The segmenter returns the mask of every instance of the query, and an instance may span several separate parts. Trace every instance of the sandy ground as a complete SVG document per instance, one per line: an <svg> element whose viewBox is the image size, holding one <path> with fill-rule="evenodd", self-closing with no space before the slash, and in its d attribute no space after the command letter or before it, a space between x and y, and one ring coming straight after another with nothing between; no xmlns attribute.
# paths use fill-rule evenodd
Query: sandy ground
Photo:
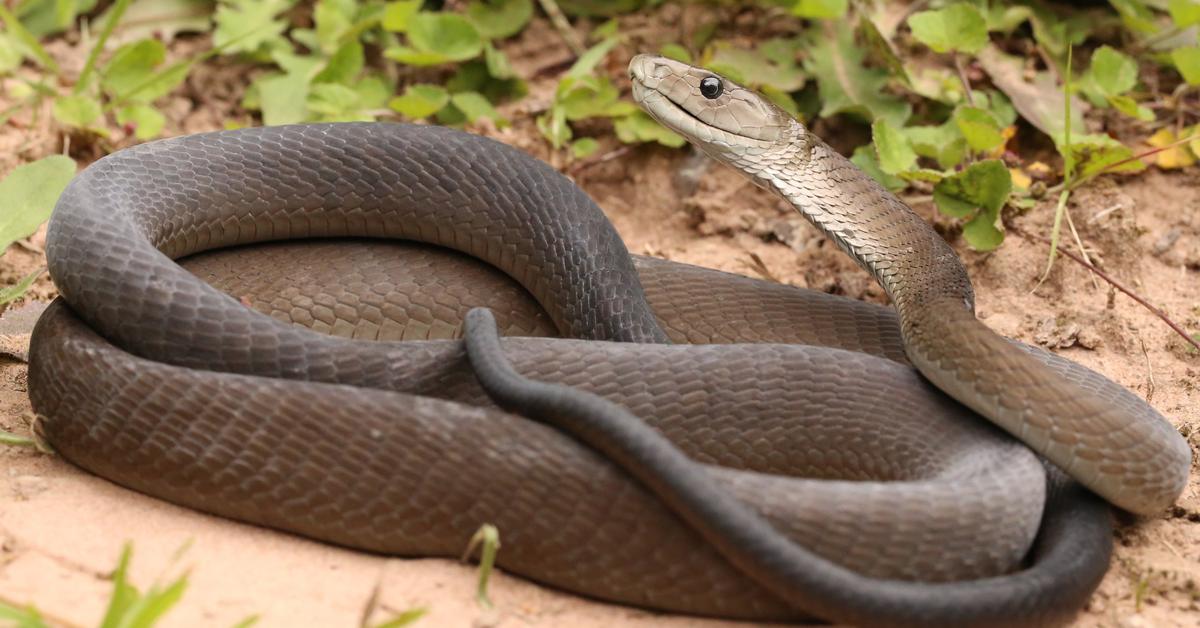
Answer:
<svg viewBox="0 0 1200 628"><path fill-rule="evenodd" d="M35 605L58 624L80 626L97 624L111 591L110 573L126 540L135 543L132 579L143 587L167 575L190 572L188 592L162 625L230 625L255 614L264 626L373 624L410 608L429 610L417 625L669 626L734 625L725 622L669 617L577 598L498 573L491 580L492 611L475 602L475 568L448 560L401 560L362 554L200 514L145 497L79 471L61 459L21 448L0 447L0 602ZM526 149L571 173L608 213L633 251L879 302L884 298L874 282L782 203L729 171L712 165L695 177L696 158L685 152L643 146L606 161L572 163L562 154L551 155L533 126L531 113L548 101L554 77L533 81L531 98L505 110L516 122L511 129L475 129ZM997 253L980 254L967 250L951 221L935 215L927 196L910 200L956 246L976 283L979 316L998 332L1047 347L1103 373L1140 394L1172 421L1195 448L1200 447L1200 357L1152 314L1068 260L1060 259L1047 282L1036 285L1046 254L1045 245L1012 232ZM1075 196L1070 208L1086 249L1102 267L1191 331L1200 330L1200 178L1194 170L1097 181ZM1194 467L1188 486L1175 508L1152 518L1119 520L1116 555L1109 573L1075 626L1200 626L1200 480ZM219 128L224 119L241 115L234 104L245 70L217 65L196 73L181 94L166 99L170 135ZM0 429L26 434L31 417L21 354L32 317L16 309L0 325L0 407ZM63 139L42 113L16 115L0 133L0 172L62 148ZM507 50L527 77L566 58L565 52L541 44L551 35L539 23ZM43 264L43 231L0 256L0 284L8 284ZM1027 234L1048 234L1053 205L1044 203L1009 222ZM100 147L74 139L71 152L83 164L99 155ZM45 301L55 293L44 275L25 301ZM108 150L128 143L117 134ZM609 137L600 154L618 147Z"/></svg>

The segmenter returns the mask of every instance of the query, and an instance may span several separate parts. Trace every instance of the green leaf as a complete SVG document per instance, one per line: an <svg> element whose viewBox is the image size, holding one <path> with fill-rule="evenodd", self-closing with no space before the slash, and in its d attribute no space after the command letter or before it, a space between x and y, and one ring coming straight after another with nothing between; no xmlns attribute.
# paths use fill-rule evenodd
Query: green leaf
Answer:
<svg viewBox="0 0 1200 628"><path fill-rule="evenodd" d="M445 81L444 85L450 92L475 91L485 95L492 102L499 102L511 98L520 98L527 94L527 88L524 82L517 78L509 79L498 79L492 76L485 60L475 60L459 64L457 70L454 75Z"/></svg>
<svg viewBox="0 0 1200 628"><path fill-rule="evenodd" d="M292 7L296 0L223 0L218 6L215 16L216 27L213 36L213 46L229 53L243 52L252 53L279 39L287 27L286 21L278 18L280 14Z"/></svg>
<svg viewBox="0 0 1200 628"><path fill-rule="evenodd" d="M22 297L28 290L36 279L44 272L45 268L39 268L24 277L15 284L0 289L0 305L6 305ZM0 605L0 619L4 619L4 613Z"/></svg>
<svg viewBox="0 0 1200 628"><path fill-rule="evenodd" d="M1109 2L1118 13L1125 24L1133 33L1152 34L1158 30L1153 12L1148 8L1142 0L1110 0Z"/></svg>
<svg viewBox="0 0 1200 628"><path fill-rule="evenodd" d="M417 14L423 4L423 0L400 0L386 3L382 19L382 27L388 31L403 32L408 29L409 22L413 16Z"/></svg>
<svg viewBox="0 0 1200 628"><path fill-rule="evenodd" d="M59 72L59 66L40 44L37 37L27 29L20 19L10 11L5 4L0 3L0 18L4 22L9 36L23 47L27 54L35 59L38 64L56 74Z"/></svg>
<svg viewBox="0 0 1200 628"><path fill-rule="evenodd" d="M140 597L140 593L128 580L128 567L132 552L131 543L125 542L117 567L112 575L113 589L105 615L101 622L101 628L118 628L131 607L135 604Z"/></svg>
<svg viewBox="0 0 1200 628"><path fill-rule="evenodd" d="M473 122L481 118L489 118L501 126L509 124L494 108L487 98L476 92L460 92L451 95L451 103L464 114L467 122Z"/></svg>
<svg viewBox="0 0 1200 628"><path fill-rule="evenodd" d="M988 43L987 22L977 8L969 4L957 3L940 10L919 12L909 17L908 24L914 37L936 52L943 53L955 51L973 54L978 52Z"/></svg>
<svg viewBox="0 0 1200 628"><path fill-rule="evenodd" d="M980 90L975 92L976 101L984 100L983 105L993 116L1001 128L1015 124L1018 114L1013 104L1003 92L991 90Z"/></svg>
<svg viewBox="0 0 1200 628"><path fill-rule="evenodd" d="M601 41L618 35L619 23L616 18L611 18L593 29L592 30L589 38L593 41Z"/></svg>
<svg viewBox="0 0 1200 628"><path fill-rule="evenodd" d="M994 250L1003 242L1004 234L996 225L999 211L980 211L973 218L963 225L963 235L969 245L976 250L984 252Z"/></svg>
<svg viewBox="0 0 1200 628"><path fill-rule="evenodd" d="M32 605L24 609L14 607L0 602L0 624L14 628L49 628L40 614ZM8 434L0 431L0 442L8 442L8 439L2 437Z"/></svg>
<svg viewBox="0 0 1200 628"><path fill-rule="evenodd" d="M815 36L808 39L808 56L804 66L808 72L816 77L823 105L820 114L823 118L846 112L870 120L883 117L896 126L902 126L911 114L911 106L905 101L888 94L886 88L889 78L887 70L863 68L864 50L855 43L853 30L844 22L829 23L836 33L834 37Z"/></svg>
<svg viewBox="0 0 1200 628"><path fill-rule="evenodd" d="M564 77L556 91L555 106L561 108L567 120L576 121L593 117L616 117L630 114L638 108L628 101L622 101L618 90L607 77L588 76L580 78Z"/></svg>
<svg viewBox="0 0 1200 628"><path fill-rule="evenodd" d="M467 7L466 14L468 18L476 27L481 35L488 39L498 39L510 37L520 32L531 19L533 12L532 0L473 0Z"/></svg>
<svg viewBox="0 0 1200 628"><path fill-rule="evenodd" d="M101 87L115 97L120 98L133 89L140 86L153 74L155 68L165 60L166 48L162 42L152 39L146 39L124 45L117 50L102 72Z"/></svg>
<svg viewBox="0 0 1200 628"><path fill-rule="evenodd" d="M1072 136L1071 149L1071 158L1078 170L1079 178L1089 177L1103 170L1107 172L1135 172L1146 168L1146 163L1134 158L1133 151L1122 143L1104 134L1088 134L1086 135ZM1121 162L1119 166L1113 165Z"/></svg>
<svg viewBox="0 0 1200 628"><path fill-rule="evenodd" d="M489 74L493 77L499 79L510 79L515 77L515 73L506 55L500 50L494 47L490 42L486 42L484 49L484 59Z"/></svg>
<svg viewBox="0 0 1200 628"><path fill-rule="evenodd" d="M937 184L947 177L947 173L936 170L925 168L920 168L900 173L897 175L905 181Z"/></svg>
<svg viewBox="0 0 1200 628"><path fill-rule="evenodd" d="M561 107L554 107L549 111L536 119L536 124L539 130L555 149L559 149L572 139L572 130L566 121L564 113Z"/></svg>
<svg viewBox="0 0 1200 628"><path fill-rule="evenodd" d="M620 41L618 37L610 37L592 46L581 55L566 73L564 78L580 78L591 74L597 66Z"/></svg>
<svg viewBox="0 0 1200 628"><path fill-rule="evenodd" d="M415 608L400 613L391 619L379 624L372 626L372 628L403 628L412 624L422 617L427 613L427 609L423 608Z"/></svg>
<svg viewBox="0 0 1200 628"><path fill-rule="evenodd" d="M889 190L896 191L906 188L907 184L904 179L887 173L882 170L877 159L875 150L866 144L856 148L851 158L852 162Z"/></svg>
<svg viewBox="0 0 1200 628"><path fill-rule="evenodd" d="M48 219L59 196L75 174L76 168L74 161L63 155L53 155L16 168L0 182L0 198L5 199L5 205L0 214L0 252L6 250L14 241L31 235L37 227Z"/></svg>
<svg viewBox="0 0 1200 628"><path fill-rule="evenodd" d="M258 79L257 84L264 125L268 126L301 123L307 119L308 111L307 107L309 84L309 78L301 73L274 75Z"/></svg>
<svg viewBox="0 0 1200 628"><path fill-rule="evenodd" d="M357 77L364 67L365 61L364 51L362 43L356 39L347 42L336 50L325 63L324 67L313 79L314 84L327 82L349 84Z"/></svg>
<svg viewBox="0 0 1200 628"><path fill-rule="evenodd" d="M165 61L166 48L160 41L148 39L121 46L103 71L101 85L114 101L147 104L169 93L185 80L194 62L190 60L180 61L160 70L159 66Z"/></svg>
<svg viewBox="0 0 1200 628"><path fill-rule="evenodd" d="M962 162L967 152L967 144L953 119L943 124L935 126L921 126L907 127L902 130L907 136L912 147L919 156L935 159L942 168L949 169L953 168Z"/></svg>
<svg viewBox="0 0 1200 628"><path fill-rule="evenodd" d="M681 45L676 43L667 43L662 46L659 52L662 56L685 63L691 64L692 60L691 56L687 49Z"/></svg>
<svg viewBox="0 0 1200 628"><path fill-rule="evenodd" d="M1136 118L1143 121L1152 121L1156 119L1154 113L1148 108L1140 105L1130 97L1125 95L1115 95L1107 97L1107 102L1114 108L1125 115Z"/></svg>
<svg viewBox="0 0 1200 628"><path fill-rule="evenodd" d="M360 105L358 92L353 88L337 83L322 83L312 85L309 90L307 102L307 109L321 115L321 119L325 121L345 121L370 120L371 116L363 116L359 111Z"/></svg>
<svg viewBox="0 0 1200 628"><path fill-rule="evenodd" d="M1004 138L997 122L990 112L976 107L966 106L960 106L954 111L953 118L958 128L970 147L977 152L989 151L1003 144Z"/></svg>
<svg viewBox="0 0 1200 628"><path fill-rule="evenodd" d="M571 143L571 149L573 156L577 159L585 158L595 153L599 148L599 144L596 139L589 137L584 137L576 140Z"/></svg>
<svg viewBox="0 0 1200 628"><path fill-rule="evenodd" d="M1168 4L1168 10L1174 23L1177 28L1183 29L1196 24L1200 24L1200 1L1196 0L1170 0Z"/></svg>
<svg viewBox="0 0 1200 628"><path fill-rule="evenodd" d="M431 84L416 84L408 87L403 95L392 99L387 106L410 119L421 119L432 115L443 108L450 100L450 96L446 89L440 86Z"/></svg>
<svg viewBox="0 0 1200 628"><path fill-rule="evenodd" d="M1011 174L1001 161L993 159L972 164L962 171L943 179L935 185L933 193L935 203L942 212L950 216L963 218L968 216L978 208L997 212L1007 199L1011 191Z"/></svg>
<svg viewBox="0 0 1200 628"><path fill-rule="evenodd" d="M406 46L393 46L385 50L384 56L405 65L421 67L430 66L441 65L452 61L449 57L437 52L420 51Z"/></svg>
<svg viewBox="0 0 1200 628"><path fill-rule="evenodd" d="M117 110L117 120L120 125L133 125L135 137L141 140L148 140L159 136L165 125L165 116L152 106L141 104L133 104Z"/></svg>
<svg viewBox="0 0 1200 628"><path fill-rule="evenodd" d="M964 94L961 81L955 72L947 68L934 66L930 67L913 68L906 70L911 91L923 97L952 107L964 101Z"/></svg>
<svg viewBox="0 0 1200 628"><path fill-rule="evenodd" d="M1171 52L1171 58L1177 69L1189 85L1200 85L1200 46L1180 47Z"/></svg>
<svg viewBox="0 0 1200 628"><path fill-rule="evenodd" d="M840 18L845 15L848 4L847 0L798 0L792 9L792 13L800 17L814 19L833 19Z"/></svg>
<svg viewBox="0 0 1200 628"><path fill-rule="evenodd" d="M169 93L184 82L196 62L195 58L176 62L152 75L142 85L133 87L129 93L125 94L124 100L134 101L144 103L149 103Z"/></svg>
<svg viewBox="0 0 1200 628"><path fill-rule="evenodd" d="M420 83L415 85L409 85L402 96L395 97L388 103L388 107L406 117L413 120L425 118L436 113L450 102L450 92L445 90L444 86Z"/></svg>
<svg viewBox="0 0 1200 628"><path fill-rule="evenodd" d="M435 53L450 61L463 61L480 55L483 50L483 40L474 25L464 17L451 13L438 13L420 12L410 18L407 31L408 40L415 50L426 53Z"/></svg>
<svg viewBox="0 0 1200 628"><path fill-rule="evenodd" d="M165 589L160 591L157 587L152 588L132 604L122 618L119 628L151 628L169 610L178 603L187 587L187 575L176 580Z"/></svg>
<svg viewBox="0 0 1200 628"><path fill-rule="evenodd" d="M904 134L885 119L876 119L872 126L872 131L875 149L878 159L878 165L883 172L891 175L911 169L916 163L917 155L912 148Z"/></svg>
<svg viewBox="0 0 1200 628"><path fill-rule="evenodd" d="M859 33L868 51L869 58L876 64L882 65L895 77L907 85L911 85L912 80L903 62L888 37L884 36L875 22L871 19L864 17L859 20Z"/></svg>
<svg viewBox="0 0 1200 628"><path fill-rule="evenodd" d="M18 42L6 33L0 33L0 75L6 74L20 66L24 58L24 53L22 48Z"/></svg>
<svg viewBox="0 0 1200 628"><path fill-rule="evenodd" d="M655 142L670 147L681 147L687 142L683 137L664 127L640 110L630 115L615 120L614 128L618 138L621 142L628 144L644 142Z"/></svg>
<svg viewBox="0 0 1200 628"><path fill-rule="evenodd" d="M1019 26L1033 16L1033 9L1028 6L1006 6L1001 3L991 3L988 8L988 13L986 17L988 31L1009 34Z"/></svg>
<svg viewBox="0 0 1200 628"><path fill-rule="evenodd" d="M94 98L84 95L67 95L58 97L54 102L53 113L56 120L65 125L81 129L89 129L94 121L101 117L103 111L100 103Z"/></svg>
<svg viewBox="0 0 1200 628"><path fill-rule="evenodd" d="M1100 48L1093 54L1089 71L1089 77L1100 89L1105 96L1112 96L1123 94L1132 89L1137 83L1138 68L1136 62L1131 58L1106 45Z"/></svg>
<svg viewBox="0 0 1200 628"><path fill-rule="evenodd" d="M324 53L331 53L340 47L342 37L352 28L357 10L356 0L319 0L313 10L313 18L315 23L317 40L320 48Z"/></svg>
<svg viewBox="0 0 1200 628"><path fill-rule="evenodd" d="M373 110L385 107L389 98L395 91L394 87L390 84L386 78L380 75L365 76L351 87L358 93L359 103L360 108Z"/></svg>
<svg viewBox="0 0 1200 628"><path fill-rule="evenodd" d="M90 12L95 6L97 0L25 0L7 3L16 7L17 14L21 21L33 35L39 38L62 32L72 25L78 15Z"/></svg>

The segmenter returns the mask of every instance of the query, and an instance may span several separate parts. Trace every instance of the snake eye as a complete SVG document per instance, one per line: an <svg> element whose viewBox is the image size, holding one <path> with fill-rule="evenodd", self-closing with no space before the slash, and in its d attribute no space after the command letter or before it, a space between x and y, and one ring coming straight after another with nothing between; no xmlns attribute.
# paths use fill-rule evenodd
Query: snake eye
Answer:
<svg viewBox="0 0 1200 628"><path fill-rule="evenodd" d="M714 99L720 96L723 91L723 83L718 77L712 76L708 76L700 81L700 91L703 96L708 99Z"/></svg>

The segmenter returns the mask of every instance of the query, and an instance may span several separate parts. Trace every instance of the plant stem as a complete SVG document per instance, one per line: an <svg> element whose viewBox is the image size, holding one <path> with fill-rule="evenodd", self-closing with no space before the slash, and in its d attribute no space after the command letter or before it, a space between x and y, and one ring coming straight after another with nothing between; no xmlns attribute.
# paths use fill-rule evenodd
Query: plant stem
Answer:
<svg viewBox="0 0 1200 628"><path fill-rule="evenodd" d="M117 0L113 6L98 38L90 51L84 66L74 87L72 94L78 94L87 87L88 81L95 68L96 63L115 27L130 3L130 0Z"/></svg>
<svg viewBox="0 0 1200 628"><path fill-rule="evenodd" d="M1194 133L1185 137L1179 138L1165 146L1153 148L1143 152L1107 165L1097 171L1070 182L1069 187L1073 189L1098 176L1112 171L1125 164L1143 159L1187 143L1200 139L1200 135ZM1048 193L1055 193L1068 187L1068 183L1065 179L1064 182L1046 189Z"/></svg>
<svg viewBox="0 0 1200 628"><path fill-rule="evenodd" d="M60 68L36 38L26 29L17 16L10 11L5 4L0 3L0 18L5 24L8 33L27 46L38 62L56 75L60 73Z"/></svg>
<svg viewBox="0 0 1200 628"><path fill-rule="evenodd" d="M962 61L962 57L958 52L954 52L953 57L954 65L957 71L958 76L964 88L964 92L966 97L967 103L972 106L976 106L974 95Z"/></svg>
<svg viewBox="0 0 1200 628"><path fill-rule="evenodd" d="M10 432L0 431L0 444L27 447L35 447L36 445L35 441L30 438L19 436Z"/></svg>
<svg viewBox="0 0 1200 628"><path fill-rule="evenodd" d="M555 0L539 0L539 4L574 55L577 57L583 54L584 50L583 44L580 40L578 35L571 27L569 22L558 6Z"/></svg>
<svg viewBox="0 0 1200 628"><path fill-rule="evenodd" d="M1093 264L1092 263L1074 225L1070 211L1064 207L1064 213L1069 229L1082 257L1088 264ZM1093 276L1092 279L1093 288L1097 288L1098 286Z"/></svg>
<svg viewBox="0 0 1200 628"><path fill-rule="evenodd" d="M1188 343L1200 352L1200 342L1187 333L1182 327L1170 319L1162 310L1151 304L1145 299L1103 271L1083 259L1067 249L1061 249L1062 254L1083 266L1119 291L1125 294L1154 314L1184 339ZM1026 238L1040 241L1050 245L1050 240L1039 235L1027 233L1023 230L1012 225L1007 225L1008 229Z"/></svg>
<svg viewBox="0 0 1200 628"><path fill-rule="evenodd" d="M1060 234L1062 217L1065 212L1074 174L1075 163L1071 139L1071 95L1072 61L1073 47L1069 46L1066 67L1064 75L1064 141L1061 149L1064 159L1064 188L1060 194L1056 208L1050 241L1050 248L1046 268L1039 280L1039 285L1047 279L1055 261Z"/></svg>

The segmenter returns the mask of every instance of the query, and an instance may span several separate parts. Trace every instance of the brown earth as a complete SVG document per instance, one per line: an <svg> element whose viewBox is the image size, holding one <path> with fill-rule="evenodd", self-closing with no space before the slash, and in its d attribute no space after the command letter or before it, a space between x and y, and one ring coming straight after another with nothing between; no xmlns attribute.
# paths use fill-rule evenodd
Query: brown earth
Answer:
<svg viewBox="0 0 1200 628"><path fill-rule="evenodd" d="M24 448L0 447L0 603L35 605L57 624L80 626L98 624L111 590L110 573L126 540L135 543L132 579L143 588L165 574L191 573L188 592L163 625L230 625L255 614L263 626L352 625L382 621L396 612L421 607L429 614L416 625L679 625L733 625L723 622L664 616L590 601L548 590L502 573L494 575L489 593L497 608L484 611L474 599L475 568L445 560L400 560L362 554L200 514L145 497L83 473L60 459ZM474 129L525 149L572 174L608 213L633 251L879 302L885 298L871 279L778 200L722 167L710 166L686 152L644 146L623 152L600 124L601 158L572 163L563 153L550 154L531 117L549 102L555 77L532 80L530 97L503 110L515 125L499 131L487 125ZM909 201L953 242L975 279L979 316L999 333L1044 346L1101 372L1137 392L1170 419L1196 450L1200 445L1200 356L1155 316L1069 260L1060 258L1046 282L1038 284L1048 247L1025 234L1049 234L1054 206L1047 201L1010 221L1007 242L992 254L967 250L951 220L936 215L927 195ZM1075 195L1069 207L1086 251L1100 266L1190 331L1200 330L1200 178L1195 169L1098 180ZM1200 626L1200 479L1194 468L1187 488L1173 510L1148 519L1120 519L1113 566L1076 626ZM207 64L193 74L184 90L164 100L169 135L217 129L227 120L248 120L236 104L248 74L242 66ZM44 110L18 113L0 131L0 173L22 163L63 149L64 140ZM26 368L18 358L0 358L0 429L26 434L31 416L25 386ZM561 47L544 45L555 33L540 20L505 49L526 77L570 58ZM43 264L44 230L0 256L0 285L7 285ZM83 163L131 142L117 131L107 142L72 138L69 152ZM19 355L27 342L28 323L8 318L0 327L0 352ZM43 274L25 301L51 299L54 287ZM50 48L68 68L79 52L64 42ZM175 55L208 43L195 39L175 42ZM610 62L620 65L632 50L618 50Z"/></svg>

